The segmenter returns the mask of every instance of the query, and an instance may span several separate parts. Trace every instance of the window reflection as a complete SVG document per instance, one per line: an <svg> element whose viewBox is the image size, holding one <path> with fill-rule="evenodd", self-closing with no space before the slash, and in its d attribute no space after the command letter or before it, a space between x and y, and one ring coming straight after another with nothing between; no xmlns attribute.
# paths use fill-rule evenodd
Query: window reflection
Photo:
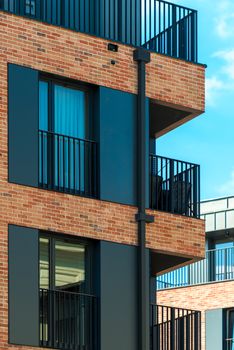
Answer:
<svg viewBox="0 0 234 350"><path fill-rule="evenodd" d="M55 288L60 290L78 292L83 290L85 279L85 249L84 245L78 244L69 243L62 241L56 241L55 248Z"/></svg>
<svg viewBox="0 0 234 350"><path fill-rule="evenodd" d="M42 238L41 236L40 241L40 288L47 289L49 289L49 240L46 238Z"/></svg>

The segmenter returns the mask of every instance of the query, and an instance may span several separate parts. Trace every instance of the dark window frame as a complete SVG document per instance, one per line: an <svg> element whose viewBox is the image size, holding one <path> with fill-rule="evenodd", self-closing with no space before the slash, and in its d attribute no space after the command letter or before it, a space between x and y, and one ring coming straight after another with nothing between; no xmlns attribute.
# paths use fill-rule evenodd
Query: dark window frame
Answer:
<svg viewBox="0 0 234 350"><path fill-rule="evenodd" d="M81 293L89 294L93 294L94 284L93 265L94 261L93 260L93 256L94 244L88 240L84 238L80 238L73 237L63 234L56 234L52 232L44 231L40 231L39 238L44 238L48 239L49 243L49 289L56 291L56 287L54 282L55 278L55 241L63 241L67 243L80 244L85 246L85 290ZM40 262L39 264L39 289L40 287ZM40 244L39 246L39 262L40 260ZM52 277L51 274L54 274Z"/></svg>
<svg viewBox="0 0 234 350"><path fill-rule="evenodd" d="M84 197L93 198L99 198L99 147L98 143L99 137L99 130L95 116L95 111L98 106L96 98L97 88L95 85L65 77L58 76L50 73L40 72L38 80L38 84L42 82L48 83L47 103L47 129L40 129L40 112L39 114L38 123L39 137L41 138L43 134L48 133L52 140L53 134L56 140L59 134L64 139L71 137L63 134L54 133L54 105L55 107L54 98L54 86L58 85L80 91L85 92L85 135L84 139L73 137L70 139L78 139L80 145L86 145L85 158L86 167L91 162L92 173L89 173L86 168L81 171L85 173L85 188L71 188L65 185L63 180L61 185L54 185L54 172L55 166L53 153L54 142L49 142L45 158L47 157L49 166L46 169L47 176L39 167L40 172L46 181L44 182L39 180L38 186L48 190L51 190L59 192L63 192ZM40 96L39 97L39 105L40 103ZM38 92L40 94L40 88Z"/></svg>
<svg viewBox="0 0 234 350"><path fill-rule="evenodd" d="M36 0L24 0L24 15L27 16L34 18L36 17Z"/></svg>
<svg viewBox="0 0 234 350"><path fill-rule="evenodd" d="M77 81L75 81L68 79L41 73L39 76L39 81L46 82L48 83L48 132L54 132L54 85L58 85L80 91L85 92L85 140L90 140L94 141L95 137L94 132L94 88L88 84Z"/></svg>
<svg viewBox="0 0 234 350"><path fill-rule="evenodd" d="M83 347L83 342L87 342L87 347L92 350L96 349L96 343L98 339L98 326L97 322L98 318L98 298L95 292L95 282L94 278L95 262L95 252L97 241L80 237L76 237L64 234L58 234L53 232L40 230L38 239L43 238L49 239L49 253L51 248L55 252L55 244L56 240L76 244L81 244L85 246L85 289L77 292L71 291L64 291L56 287L54 282L48 289L41 289L39 276L39 281L40 299L39 303L40 307L40 318L39 322L40 346L42 347L64 349ZM55 254L49 255L49 264L51 264L51 259L54 259L51 266L49 266L49 271L55 272ZM39 257L38 266L40 275L40 243L39 246ZM73 328L80 332L78 336L73 333ZM69 324L70 330L66 329ZM51 276L48 277L51 281ZM86 279L88 275L89 280ZM72 301L74 308L72 308Z"/></svg>

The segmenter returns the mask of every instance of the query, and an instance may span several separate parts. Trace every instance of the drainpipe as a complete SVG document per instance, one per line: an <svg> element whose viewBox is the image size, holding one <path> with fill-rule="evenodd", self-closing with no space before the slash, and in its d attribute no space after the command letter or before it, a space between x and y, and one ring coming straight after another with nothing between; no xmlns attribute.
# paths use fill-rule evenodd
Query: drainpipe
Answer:
<svg viewBox="0 0 234 350"><path fill-rule="evenodd" d="M136 220L138 223L138 242L139 247L138 254L138 284L139 306L138 317L139 325L138 323L139 331L138 330L139 338L139 350L149 350L149 337L147 333L149 334L149 329L147 329L149 325L149 321L147 318L149 307L149 300L147 297L146 289L148 278L147 273L150 274L147 270L145 239L146 229L146 223L154 222L154 217L146 214L146 112L145 87L146 83L145 74L145 65L150 62L150 53L144 49L140 48L134 51L133 58L138 64L138 84L137 107L137 143L138 147L137 152L137 196L138 212L136 215Z"/></svg>

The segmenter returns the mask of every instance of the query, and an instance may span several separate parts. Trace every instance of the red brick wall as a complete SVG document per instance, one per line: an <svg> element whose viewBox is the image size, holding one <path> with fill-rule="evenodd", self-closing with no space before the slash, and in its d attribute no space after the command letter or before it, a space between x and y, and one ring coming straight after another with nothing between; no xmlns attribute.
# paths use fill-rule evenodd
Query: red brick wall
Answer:
<svg viewBox="0 0 234 350"><path fill-rule="evenodd" d="M7 138L7 62L23 65L51 73L130 92L136 93L137 87L137 67L132 58L133 48L119 44L119 53L113 53L106 50L107 42L101 39L51 26L0 12L0 143L0 294L0 350L12 347L8 343L8 253L7 248L8 240L7 231L9 223L81 236L129 244L137 244L137 226L135 222L136 208L129 206L94 200L11 184L7 182L8 175ZM152 54L152 61L147 67L147 95L151 98L178 105L200 112L204 109L204 67L154 54ZM155 223L147 225L147 246L156 251L172 252L176 254L197 258L204 255L204 225L203 221L170 214L148 211L156 217ZM109 63L114 58L118 63L114 66Z"/></svg>
<svg viewBox="0 0 234 350"><path fill-rule="evenodd" d="M68 77L133 93L137 93L137 83L136 64L133 60L133 47L120 44L118 53L107 51L107 41L99 38L49 25L0 12L0 27L1 43L0 47L1 73L4 77L6 61L23 65L30 66L36 69L61 75ZM147 66L147 96L158 101L174 104L184 108L190 109L198 113L204 111L204 76L205 68L202 66L157 54L152 53L150 62ZM111 59L116 59L116 65L111 65Z"/></svg>
<svg viewBox="0 0 234 350"><path fill-rule="evenodd" d="M205 350L205 310L234 307L234 281L229 281L225 282L220 282L201 285L188 287L178 288L171 289L157 292L157 303L163 305L185 308L191 309L198 310L202 311L202 350Z"/></svg>

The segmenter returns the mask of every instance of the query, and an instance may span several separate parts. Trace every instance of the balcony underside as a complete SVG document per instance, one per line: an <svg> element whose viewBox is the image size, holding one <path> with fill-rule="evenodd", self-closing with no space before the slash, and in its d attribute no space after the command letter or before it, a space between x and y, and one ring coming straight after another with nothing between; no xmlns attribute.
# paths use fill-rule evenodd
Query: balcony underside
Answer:
<svg viewBox="0 0 234 350"><path fill-rule="evenodd" d="M207 250L205 259L196 263L159 276L157 280L158 285L158 289L173 288L190 286L195 285L211 283L225 281L234 279L234 250L233 246L228 248Z"/></svg>
<svg viewBox="0 0 234 350"><path fill-rule="evenodd" d="M191 110L187 108L183 109L182 106L174 106L170 104L169 105L160 103L159 102L151 101L150 106L150 138L157 138L163 135L185 123L191 120L200 114L198 111Z"/></svg>
<svg viewBox="0 0 234 350"><path fill-rule="evenodd" d="M152 255L152 261L151 259L152 265L152 274L155 275L159 274L166 271L177 268L178 266L185 265L191 263L192 259L187 257L183 257L176 255L171 255L159 253L155 253L153 254Z"/></svg>

